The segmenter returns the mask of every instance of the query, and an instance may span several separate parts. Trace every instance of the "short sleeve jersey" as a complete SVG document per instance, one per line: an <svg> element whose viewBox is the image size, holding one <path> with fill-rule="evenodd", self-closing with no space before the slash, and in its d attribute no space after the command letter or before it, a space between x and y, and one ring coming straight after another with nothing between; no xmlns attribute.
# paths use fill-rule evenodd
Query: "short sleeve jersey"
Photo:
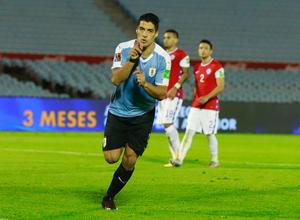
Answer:
<svg viewBox="0 0 300 220"><path fill-rule="evenodd" d="M115 90L112 95L110 104L109 108L109 112L115 115L122 117L133 117L142 115L154 109L155 105L156 99L152 97L146 92L144 88L137 83L137 79L135 73L137 66L145 75L146 81L154 85L165 86L167 87L169 83L170 72L171 66L171 62L169 54L161 47L155 43L154 49L151 55L146 58L140 57L139 60L138 65L135 66L131 72L127 80L115 87ZM117 68L121 68L129 59L129 52L134 46L135 40L125 42L121 43L116 47L113 63L112 69Z"/></svg>
<svg viewBox="0 0 300 220"><path fill-rule="evenodd" d="M171 60L171 68L170 79L168 89L168 91L174 87L174 86L179 80L182 74L183 73L182 68L189 68L190 66L190 62L189 55L183 50L176 48L174 51L170 52L169 53ZM178 91L176 95L176 97L183 99L183 88L181 87Z"/></svg>
<svg viewBox="0 0 300 220"><path fill-rule="evenodd" d="M202 109L206 109L219 111L220 110L219 101L218 97L214 97L210 99L207 103L203 104L202 104L197 100L202 96L204 96L209 94L212 90L216 88L217 84L216 79L220 77L224 78L224 70L221 64L221 63L214 59L212 59L208 64L204 65L201 63L194 66L195 88L196 89L194 97L192 104L192 107L196 107Z"/></svg>

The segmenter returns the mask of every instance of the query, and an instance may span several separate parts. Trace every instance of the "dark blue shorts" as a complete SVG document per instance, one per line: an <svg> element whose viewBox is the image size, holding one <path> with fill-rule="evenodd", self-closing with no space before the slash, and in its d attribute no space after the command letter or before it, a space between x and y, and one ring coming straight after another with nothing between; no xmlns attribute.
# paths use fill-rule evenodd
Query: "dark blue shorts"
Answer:
<svg viewBox="0 0 300 220"><path fill-rule="evenodd" d="M134 117L121 117L108 113L107 121L105 128L103 144L103 151L107 151L124 147L128 144L130 148L134 150L134 151L138 156L142 155L147 146L148 142L152 129L154 118L155 112L155 108L153 110L143 115Z"/></svg>

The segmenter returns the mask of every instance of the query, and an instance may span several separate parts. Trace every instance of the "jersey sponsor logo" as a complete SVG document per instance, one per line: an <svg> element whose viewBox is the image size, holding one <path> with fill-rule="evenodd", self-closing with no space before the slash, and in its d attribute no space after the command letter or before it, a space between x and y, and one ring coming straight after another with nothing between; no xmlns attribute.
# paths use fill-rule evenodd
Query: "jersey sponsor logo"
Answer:
<svg viewBox="0 0 300 220"><path fill-rule="evenodd" d="M211 69L209 67L206 71L207 74L209 75L211 73Z"/></svg>
<svg viewBox="0 0 300 220"><path fill-rule="evenodd" d="M168 69L164 70L163 77L165 79L169 79L170 77L170 70L166 70Z"/></svg>
<svg viewBox="0 0 300 220"><path fill-rule="evenodd" d="M155 76L156 72L156 68L151 67L149 70L149 76L151 77Z"/></svg>
<svg viewBox="0 0 300 220"><path fill-rule="evenodd" d="M175 59L175 55L173 53L171 56L170 54L170 59L173 60Z"/></svg>
<svg viewBox="0 0 300 220"><path fill-rule="evenodd" d="M121 53L116 53L114 58L114 62L118 62L121 61Z"/></svg>

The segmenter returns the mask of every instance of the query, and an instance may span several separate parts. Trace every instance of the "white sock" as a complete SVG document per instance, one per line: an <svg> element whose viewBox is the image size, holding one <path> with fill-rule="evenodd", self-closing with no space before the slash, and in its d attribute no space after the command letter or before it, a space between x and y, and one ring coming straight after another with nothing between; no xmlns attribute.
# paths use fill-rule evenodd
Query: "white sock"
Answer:
<svg viewBox="0 0 300 220"><path fill-rule="evenodd" d="M181 143L181 151L180 160L183 161L187 153L190 148L192 143L193 137L194 136L196 132L193 130L186 130L185 134Z"/></svg>
<svg viewBox="0 0 300 220"><path fill-rule="evenodd" d="M218 142L216 136L217 135L212 134L211 135L207 135L209 143L210 152L211 156L211 161L216 162L218 162Z"/></svg>
<svg viewBox="0 0 300 220"><path fill-rule="evenodd" d="M180 143L178 132L176 128L172 125L165 129L165 130L168 137L170 150L172 155L172 159L177 159L179 157Z"/></svg>

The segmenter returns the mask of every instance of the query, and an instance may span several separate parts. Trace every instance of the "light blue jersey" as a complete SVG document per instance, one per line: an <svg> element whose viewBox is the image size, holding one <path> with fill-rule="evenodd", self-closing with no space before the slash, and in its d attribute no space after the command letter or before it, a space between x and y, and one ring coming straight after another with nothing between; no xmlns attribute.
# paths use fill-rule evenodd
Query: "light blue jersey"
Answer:
<svg viewBox="0 0 300 220"><path fill-rule="evenodd" d="M130 117L139 116L144 114L154 109L156 100L147 93L143 87L138 85L135 73L135 70L133 70L128 79L121 83L120 85L116 86L114 93L112 94L111 101L109 108L109 112L115 115L123 117ZM141 72L145 73L146 81L149 83L156 85L168 86L171 66L171 61L168 53L157 44L155 44L154 50L150 56L145 59L140 57L138 66ZM120 43L116 49L112 69L122 67L130 58L128 54L130 50L134 47L135 40L131 40L131 41Z"/></svg>

